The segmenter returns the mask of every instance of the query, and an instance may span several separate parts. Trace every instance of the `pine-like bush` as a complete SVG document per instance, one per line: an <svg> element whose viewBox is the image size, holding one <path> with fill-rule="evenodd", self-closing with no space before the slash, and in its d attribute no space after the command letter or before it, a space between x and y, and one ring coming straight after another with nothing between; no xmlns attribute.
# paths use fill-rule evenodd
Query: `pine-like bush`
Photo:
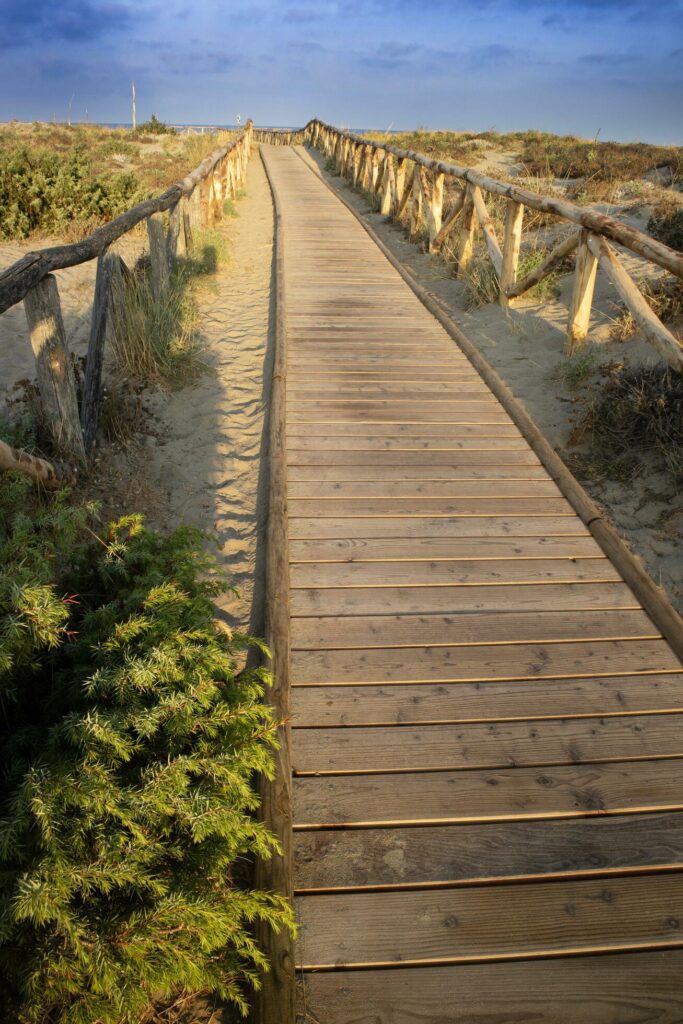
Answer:
<svg viewBox="0 0 683 1024"><path fill-rule="evenodd" d="M124 518L99 537L89 530L92 508L74 509L61 502L37 509L22 480L3 484L0 500L0 765L3 775L0 808L0 1019L35 1023L114 1024L137 1021L152 1001L205 990L245 1007L245 983L253 982L264 960L251 937L251 923L260 918L278 928L291 926L290 910L279 898L236 885L233 876L235 863L246 856L270 856L275 842L254 816L253 772L269 772L275 725L262 700L265 672L241 667L252 639L215 628L212 599L227 585L206 553L202 535L186 527L165 538L143 527L138 517Z"/></svg>

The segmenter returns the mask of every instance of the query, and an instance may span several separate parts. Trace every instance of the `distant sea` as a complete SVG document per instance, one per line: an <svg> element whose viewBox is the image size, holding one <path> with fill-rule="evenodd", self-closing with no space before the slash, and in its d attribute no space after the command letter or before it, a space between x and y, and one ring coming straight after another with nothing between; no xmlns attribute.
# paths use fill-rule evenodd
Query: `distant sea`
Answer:
<svg viewBox="0 0 683 1024"><path fill-rule="evenodd" d="M181 130L188 129L210 131L234 130L245 125L238 126L234 124L188 124L168 122L175 128ZM263 130L274 130L291 131L300 130L304 125L291 126L287 125L270 125L254 124L255 128ZM94 122L104 127L122 129L132 129L132 122ZM379 130L365 127L346 129L355 134L362 134ZM401 131L400 129L381 129L382 133L391 134Z"/></svg>

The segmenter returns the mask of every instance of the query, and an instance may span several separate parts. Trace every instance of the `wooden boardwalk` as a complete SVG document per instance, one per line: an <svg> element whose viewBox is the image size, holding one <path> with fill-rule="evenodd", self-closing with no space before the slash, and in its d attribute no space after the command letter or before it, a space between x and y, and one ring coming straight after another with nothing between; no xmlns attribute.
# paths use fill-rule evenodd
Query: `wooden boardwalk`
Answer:
<svg viewBox="0 0 683 1024"><path fill-rule="evenodd" d="M302 1019L328 1024L626 1024L683 1021L683 682L682 665L487 385L355 219L293 149L262 150L281 211L287 359L287 476L289 527L294 799L294 877L300 933L297 949Z"/></svg>

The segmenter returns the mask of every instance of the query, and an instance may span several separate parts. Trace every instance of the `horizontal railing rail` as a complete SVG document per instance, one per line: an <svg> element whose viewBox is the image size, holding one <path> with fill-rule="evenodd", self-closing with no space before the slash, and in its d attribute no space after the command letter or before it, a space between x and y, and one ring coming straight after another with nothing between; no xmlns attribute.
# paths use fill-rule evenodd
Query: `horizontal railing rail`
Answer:
<svg viewBox="0 0 683 1024"><path fill-rule="evenodd" d="M251 120L223 146L211 153L191 173L165 190L160 196L142 202L100 228L82 242L45 248L25 255L0 274L0 314L23 299L37 371L41 411L56 451L69 461L66 465L33 458L4 444L0 450L0 470L18 469L47 487L57 487L75 474L75 466L85 464L94 440L102 394L102 371L105 341L117 321L116 310L131 274L122 259L108 248L143 220L147 222L151 286L154 302L163 303L168 289L170 271L178 256L187 254L193 247L193 229L210 225L222 218L224 199L236 197L245 180L246 168L253 136ZM79 409L75 378L65 334L57 281L52 272L94 260L98 260L82 395ZM169 210L168 224L162 215Z"/></svg>
<svg viewBox="0 0 683 1024"><path fill-rule="evenodd" d="M576 265L568 328L570 352L587 338L597 269L606 273L645 337L672 367L683 373L683 346L653 311L610 243L615 243L683 280L683 254L641 231L610 216L555 197L538 194L513 183L499 181L481 172L430 158L419 153L348 132L314 119L305 128L306 139L334 162L341 176L357 187L378 195L381 212L399 222L408 217L411 237L427 227L430 253L440 251L451 232L457 228L454 252L458 275L463 273L473 258L477 225L481 229L500 288L500 303L506 308L553 270L563 258L576 250ZM557 217L577 226L577 230L557 244L540 266L521 280L517 280L525 208ZM501 246L486 206L484 192L508 199L504 239ZM444 218L444 179L457 179L461 189Z"/></svg>

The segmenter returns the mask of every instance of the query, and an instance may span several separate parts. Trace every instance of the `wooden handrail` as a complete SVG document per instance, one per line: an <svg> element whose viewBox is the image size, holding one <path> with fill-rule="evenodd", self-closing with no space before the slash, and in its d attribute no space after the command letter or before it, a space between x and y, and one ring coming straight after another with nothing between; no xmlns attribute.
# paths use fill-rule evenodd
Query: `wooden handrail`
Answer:
<svg viewBox="0 0 683 1024"><path fill-rule="evenodd" d="M597 269L601 268L620 294L646 338L676 371L683 372L683 345L655 315L607 241L615 242L683 280L683 254L614 218L553 197L540 195L511 183L504 183L477 172L332 127L316 119L306 125L305 136L335 162L340 174L362 189L378 194L381 212L398 221L405 215L409 217L409 236L416 239L424 225L429 237L429 252L438 252L450 231L457 230L453 249L459 275L465 272L473 257L476 227L480 226L498 283L501 305L508 308L522 294L543 279L566 256L577 248L576 267L568 324L569 354L587 338ZM524 208L552 214L578 226L578 230L555 246L551 253L521 281L517 281ZM483 192L506 197L505 237L502 248L488 212ZM463 185L448 216L443 217L444 178L456 178ZM412 175L406 173L412 163Z"/></svg>
<svg viewBox="0 0 683 1024"><path fill-rule="evenodd" d="M134 227L154 214L163 212L176 205L183 196L189 196L200 182L207 178L217 164L242 142L246 133L252 133L252 120L225 145L215 150L208 156L186 177L170 186L158 197L143 201L96 230L87 238L74 244L49 247L35 252L29 252L0 274L0 314L22 300L41 280L54 271L87 262L97 257L115 241Z"/></svg>
<svg viewBox="0 0 683 1024"><path fill-rule="evenodd" d="M683 254L658 241L645 233L607 215L580 207L568 201L535 193L511 183L504 183L471 169L432 159L414 151L401 149L390 144L380 143L313 119L306 126L304 130L309 136L316 126L335 135L375 151L391 154L400 160L409 160L435 173L457 178L492 193L514 200L531 209L541 212L550 213L573 222L595 234L603 235L683 279Z"/></svg>

